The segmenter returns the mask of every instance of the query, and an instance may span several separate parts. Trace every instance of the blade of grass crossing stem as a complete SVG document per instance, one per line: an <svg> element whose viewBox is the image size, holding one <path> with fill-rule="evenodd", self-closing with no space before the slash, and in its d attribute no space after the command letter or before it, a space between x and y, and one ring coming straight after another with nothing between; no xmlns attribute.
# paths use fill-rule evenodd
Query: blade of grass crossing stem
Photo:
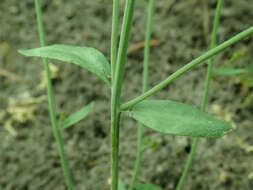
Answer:
<svg viewBox="0 0 253 190"><path fill-rule="evenodd" d="M142 93L144 93L147 91L148 85L149 66L150 50L150 42L152 30L152 23L154 11L155 0L149 0L148 9L148 13L146 30L145 39L144 58L143 72L142 87ZM141 165L142 153L142 149L143 131L143 127L141 123L138 123L138 130L137 149L137 155L135 165L134 172L131 183L130 184L130 190L133 190L139 171Z"/></svg>
<svg viewBox="0 0 253 190"><path fill-rule="evenodd" d="M153 95L158 92L165 87L170 83L179 77L186 72L190 70L199 64L213 56L223 51L227 48L231 46L248 37L253 34L253 26L252 26L226 41L214 48L208 51L197 58L193 60L178 70L167 78L146 92L139 96L122 105L121 106L121 110L127 110L129 109L136 104Z"/></svg>
<svg viewBox="0 0 253 190"><path fill-rule="evenodd" d="M68 190L73 190L73 186L69 168L68 167L66 158L63 145L62 137L57 125L57 120L56 116L54 100L54 96L51 78L49 66L49 63L47 59L43 59L43 60L45 67L47 79L47 88L49 108L51 121L52 122L53 130L57 143L62 166L63 168L65 178L68 188ZM35 7L37 16L37 20L40 37L41 46L46 46L45 30L44 29L42 16L41 5L40 0L35 0Z"/></svg>
<svg viewBox="0 0 253 190"><path fill-rule="evenodd" d="M135 0L126 0L125 4L125 8L122 27L118 52L116 65L112 83L111 104L111 179L112 183L111 186L111 190L117 190L118 188L118 165L119 139L119 134L120 112L120 98L122 86L123 77L124 73L124 67L126 59L126 55L128 46L128 44L130 33L131 28L134 9Z"/></svg>
<svg viewBox="0 0 253 190"><path fill-rule="evenodd" d="M117 47L118 39L117 41L118 33L119 15L119 0L113 0L113 8L112 23L112 27L111 44L111 77L113 82L113 79L115 71L117 55Z"/></svg>
<svg viewBox="0 0 253 190"><path fill-rule="evenodd" d="M184 182L186 178L192 164L198 144L199 138L194 138L194 139L190 153L185 167L182 175L177 186L176 190L180 190L183 188ZM213 56L209 59L208 64L208 69L206 77L204 93L202 100L201 110L204 112L205 111L208 97L210 84L212 76L212 73L214 61L214 57ZM216 12L213 25L212 37L211 42L210 49L215 48L217 39L217 31L219 24L219 20L221 12L221 9L223 4L223 0L218 0L217 5Z"/></svg>

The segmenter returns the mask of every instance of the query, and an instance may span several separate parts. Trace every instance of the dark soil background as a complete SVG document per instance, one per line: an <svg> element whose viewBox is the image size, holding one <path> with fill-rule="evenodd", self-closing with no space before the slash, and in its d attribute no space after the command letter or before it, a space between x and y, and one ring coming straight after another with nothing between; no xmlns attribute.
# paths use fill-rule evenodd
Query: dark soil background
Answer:
<svg viewBox="0 0 253 190"><path fill-rule="evenodd" d="M41 76L43 72L43 66L40 59L28 59L18 54L16 50L40 47L39 42L33 0L0 0L0 163L0 190L65 190L66 188L54 138L50 123L47 102L45 98L46 93ZM193 166L185 184L184 190L250 190L253 186L253 159L252 155L253 135L253 102L245 108L241 108L243 103L252 90L250 86L245 85L239 77L215 77L212 82L207 110L212 115L226 120L236 126L236 130L220 139L215 140L201 139ZM75 190L108 190L110 179L110 144L109 127L110 91L102 81L91 74L73 65L52 61L55 65L54 74L54 83L57 115L64 111L69 114L87 104L91 101L95 101L95 111L83 121L73 127L63 131L66 152L72 172L75 186ZM216 4L215 0L208 1L208 13L203 6L203 1L193 0L157 0L155 11L152 40L160 40L160 45L151 48L150 73L150 86L156 84L197 56L207 50L208 28L210 33ZM95 47L101 51L109 58L110 44L111 17L112 5L110 0L84 0L80 1L54 0L42 0L48 44L62 43L74 45ZM142 182L153 183L161 187L165 190L174 190L184 166L191 147L192 138L168 136L162 135L145 128L145 136L158 143L157 148L150 148L144 153L142 167L138 180ZM162 91L151 98L172 99L200 107L203 92L206 64L202 64L175 81ZM225 1L218 33L219 44L253 24L253 0L230 0ZM120 139L120 177L128 184L131 178L135 159L137 130L137 122L124 116L122 120ZM143 56L143 47L129 54L126 66L126 76L123 87L122 102L127 101L141 93L141 76ZM235 52L243 51L243 56L233 64L237 67L245 67L246 60L252 63L253 42L251 37L216 56L216 68L228 61ZM145 15L145 7L137 4L134 18L130 46L144 41Z"/></svg>

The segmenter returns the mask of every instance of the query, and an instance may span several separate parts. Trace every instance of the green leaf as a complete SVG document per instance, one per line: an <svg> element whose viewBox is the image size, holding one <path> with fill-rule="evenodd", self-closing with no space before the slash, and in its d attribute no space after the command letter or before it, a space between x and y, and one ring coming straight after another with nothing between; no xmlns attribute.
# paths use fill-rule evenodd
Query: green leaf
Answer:
<svg viewBox="0 0 253 190"><path fill-rule="evenodd" d="M119 178L118 185L118 190L126 190L126 186L124 182L120 179Z"/></svg>
<svg viewBox="0 0 253 190"><path fill-rule="evenodd" d="M134 118L146 126L158 132L166 134L182 136L204 137L211 138L218 138L222 136L228 132L232 130L231 126L224 121L216 119L201 111L191 106L177 102L166 100L146 100L139 103L132 107L132 109L128 111L130 117Z"/></svg>
<svg viewBox="0 0 253 190"><path fill-rule="evenodd" d="M156 149L159 145L160 144L156 141L154 141L151 145L150 147L153 149Z"/></svg>
<svg viewBox="0 0 253 190"><path fill-rule="evenodd" d="M66 113L64 112L62 112L60 116L60 120L62 124L66 119Z"/></svg>
<svg viewBox="0 0 253 190"><path fill-rule="evenodd" d="M239 59L243 54L241 51L236 51L238 52L234 52L232 56L229 61L229 62L233 62Z"/></svg>
<svg viewBox="0 0 253 190"><path fill-rule="evenodd" d="M60 126L63 129L67 128L75 124L86 117L91 111L93 109L94 105L94 103L93 102L88 105L82 108L76 112L70 115L68 118L64 119L64 120Z"/></svg>
<svg viewBox="0 0 253 190"><path fill-rule="evenodd" d="M155 185L151 184L146 184L136 183L134 187L135 187L136 190L163 190L161 188Z"/></svg>
<svg viewBox="0 0 253 190"><path fill-rule="evenodd" d="M110 85L110 81L109 79L111 75L110 70L110 66L107 60L103 54L97 50L93 48L83 47L64 45L52 45L50 46L49 46L38 48L27 50L19 50L19 51L22 55L29 56L47 58L59 60L65 62L69 62L77 65L87 70L96 75L103 80L109 85Z"/></svg>
<svg viewBox="0 0 253 190"><path fill-rule="evenodd" d="M225 68L221 68L223 69L218 69L212 74L215 76L221 75L228 76L236 75L245 73L247 70L243 69L235 69Z"/></svg>

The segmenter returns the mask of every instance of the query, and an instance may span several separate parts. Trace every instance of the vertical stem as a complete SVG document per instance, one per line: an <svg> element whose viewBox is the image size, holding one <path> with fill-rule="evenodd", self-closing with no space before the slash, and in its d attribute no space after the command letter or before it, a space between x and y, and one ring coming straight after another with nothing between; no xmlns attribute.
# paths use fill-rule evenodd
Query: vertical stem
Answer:
<svg viewBox="0 0 253 190"><path fill-rule="evenodd" d="M48 100L50 115L51 121L53 128L54 135L56 139L58 145L58 149L64 173L65 178L68 188L68 190L72 190L73 188L72 181L65 154L64 149L62 137L57 125L56 111L55 110L54 96L51 78L51 74L50 72L48 59L43 59L44 65L46 71L47 83L47 88ZM40 40L41 46L46 46L46 42L45 33L42 16L42 13L40 4L40 0L35 0L35 7L37 16L37 20L40 37Z"/></svg>
<svg viewBox="0 0 253 190"><path fill-rule="evenodd" d="M143 76L143 86L142 91L143 93L147 91L148 85L149 76L148 78L149 72L149 67L150 49L150 42L152 30L152 25L154 10L155 0L149 0L148 14L146 30L145 44L144 55L144 59Z"/></svg>
<svg viewBox="0 0 253 190"><path fill-rule="evenodd" d="M120 99L123 79L124 73L124 67L126 60L126 56L132 21L134 10L134 8L135 0L126 0L126 2L123 20L121 35L116 65L112 83L112 88L111 93L112 91L111 100L111 152L111 171L112 181L111 190L117 190L118 188L118 167L119 139L119 134L120 112Z"/></svg>
<svg viewBox="0 0 253 190"><path fill-rule="evenodd" d="M177 186L176 190L181 190L183 186L185 180L193 161L198 144L199 139L198 138L194 138L194 142L193 142L191 151L186 164L185 168ZM214 61L214 57L211 57L208 62L208 69L206 77L204 93L202 100L201 110L205 112L208 97L210 84L212 76L212 73ZM215 48L216 44L217 31L219 24L219 20L221 12L221 9L223 4L223 0L218 0L216 10L213 26L212 36L210 48L211 49Z"/></svg>
<svg viewBox="0 0 253 190"><path fill-rule="evenodd" d="M117 52L117 44L118 40L117 39L118 31L119 13L119 0L113 0L113 8L112 23L112 27L111 44L111 72L112 82L114 76L116 64Z"/></svg>
<svg viewBox="0 0 253 190"><path fill-rule="evenodd" d="M155 0L149 0L148 10L148 14L146 30L145 39L144 59L143 72L142 89L142 93L144 93L147 91L148 85L149 66L150 50L150 42L152 30L152 23L153 19L154 9ZM139 123L138 130L137 155L136 159L134 172L130 186L129 190L133 190L135 182L137 178L141 164L142 154L142 150L143 132L143 128L142 124Z"/></svg>

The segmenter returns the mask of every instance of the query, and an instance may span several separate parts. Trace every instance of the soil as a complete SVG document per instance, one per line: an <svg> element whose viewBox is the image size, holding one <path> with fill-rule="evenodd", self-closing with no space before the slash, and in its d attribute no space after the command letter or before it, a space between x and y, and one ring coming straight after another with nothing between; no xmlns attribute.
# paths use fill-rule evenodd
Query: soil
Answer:
<svg viewBox="0 0 253 190"><path fill-rule="evenodd" d="M66 188L55 141L50 123L47 102L45 98L46 90L43 86L39 88L43 66L40 59L25 58L17 53L17 49L26 49L40 46L35 16L33 0L0 0L0 69L8 70L9 74L0 74L0 110L5 114L0 120L0 190L65 190ZM185 183L184 190L228 190L250 190L253 186L253 162L252 153L253 135L252 102L244 109L242 105L246 98L252 91L252 87L245 85L239 77L214 77L211 87L207 112L214 116L224 119L236 126L235 131L219 139L201 139L190 173ZM91 101L95 101L95 109L93 113L81 122L62 132L65 148L72 174L76 190L108 190L110 181L110 138L109 127L110 91L102 81L88 72L70 64L53 61L57 70L53 79L56 105L58 116L64 110L68 115ZM208 1L208 9L203 9L202 1L193 0L165 1L156 1L152 39L159 40L160 44L151 48L150 73L150 87L161 81L191 60L207 50L209 37L207 31L211 30L216 4L215 0ZM109 59L110 47L111 14L112 5L110 0L77 1L57 0L42 0L44 19L46 26L48 44L65 44L94 47L102 51ZM138 182L153 183L165 190L174 190L184 166L191 147L192 138L162 135L145 128L145 136L158 143L157 147L148 149L143 155L143 160ZM192 70L152 97L158 99L170 99L200 107L207 64L203 63ZM252 25L253 11L253 0L231 0L225 1L218 36L219 44ZM120 178L129 185L136 155L137 123L129 118L123 117L121 122L120 143ZM129 54L127 62L122 97L122 102L129 100L141 93L141 76L143 56L143 49L141 48ZM232 64L244 67L246 59L252 62L253 43L251 37L230 48L215 57L216 67L228 62L234 53L243 50L243 56ZM130 46L144 41L145 15L145 8L139 3L136 8L130 42ZM24 105L22 110L17 108L17 103ZM33 106L29 105L29 101L33 101ZM124 1L121 5L123 11Z"/></svg>

